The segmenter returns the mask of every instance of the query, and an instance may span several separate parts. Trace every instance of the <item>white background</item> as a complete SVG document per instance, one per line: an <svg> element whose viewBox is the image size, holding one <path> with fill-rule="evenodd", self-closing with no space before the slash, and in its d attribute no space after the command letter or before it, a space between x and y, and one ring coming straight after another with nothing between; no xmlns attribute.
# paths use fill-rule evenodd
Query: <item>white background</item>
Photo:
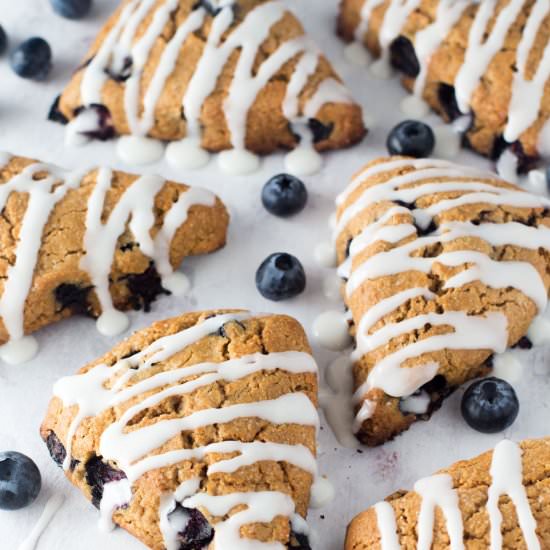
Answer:
<svg viewBox="0 0 550 550"><path fill-rule="evenodd" d="M363 105L376 117L376 127L360 147L328 155L323 173L305 179L311 196L306 210L291 220L280 220L269 215L260 205L260 188L269 177L282 170L282 154L266 159L261 172L246 178L231 178L221 174L214 161L203 171L176 174L163 164L146 169L191 184L203 185L220 194L232 213L228 247L212 256L186 260L182 270L194 281L189 299L163 298L154 305L152 314L132 314L133 330L147 325L154 320L194 309L244 307L259 311L283 312L296 316L310 332L314 317L324 310L342 307L322 297L322 279L330 272L315 265L313 250L318 241L329 239L328 221L336 194L344 188L353 172L368 160L383 153L387 130L404 117L399 111L399 103L405 95L397 81L377 81L345 62L342 43L334 35L338 0L303 0L291 3ZM40 353L33 362L16 367L0 366L0 450L17 450L31 455L43 473L43 489L37 501L25 511L0 513L0 549L15 550L35 523L50 495L62 492L67 499L38 544L38 549L137 550L143 546L121 530L108 535L97 531L97 512L63 477L51 460L37 432L49 399L53 382L108 350L115 342L99 335L90 319L74 318L39 332ZM55 67L46 83L27 82L12 74L5 56L0 59L0 149L71 167L90 166L101 163L129 169L116 160L112 144L96 144L79 150L63 148L63 128L46 120L47 111L79 62L116 1L96 0L93 12L83 23L65 20L52 13L48 0L0 0L0 22L9 34L11 47L30 36L43 36L52 44ZM430 423L419 423L405 434L381 448L357 450L341 448L324 422L320 440L320 466L336 487L336 499L322 510L311 510L310 520L318 535L318 550L342 548L346 524L356 513L395 490L410 487L414 480L461 458L472 456L492 446L503 436L484 436L471 431L464 423L459 412L460 391L447 401ZM543 349L521 354L525 366L522 380L517 386L522 410L516 424L504 435L517 438L548 435L550 377ZM291 252L301 259L309 276L306 293L294 300L277 304L263 300L254 287L255 268L268 254L279 251ZM315 350L321 370L337 355ZM463 152L465 161L487 166L487 161Z"/></svg>

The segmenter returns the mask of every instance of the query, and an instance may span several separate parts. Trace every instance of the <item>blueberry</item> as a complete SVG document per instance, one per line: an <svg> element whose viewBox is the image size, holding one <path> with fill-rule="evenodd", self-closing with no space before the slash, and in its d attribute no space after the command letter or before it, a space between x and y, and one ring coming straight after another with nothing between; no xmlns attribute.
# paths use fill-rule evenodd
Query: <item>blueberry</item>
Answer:
<svg viewBox="0 0 550 550"><path fill-rule="evenodd" d="M2 26L0 24L0 55L2 55L6 49L7 45L7 36Z"/></svg>
<svg viewBox="0 0 550 550"><path fill-rule="evenodd" d="M86 481L91 490L92 498L92 502L98 509L102 499L105 485L109 483L126 479L126 474L122 471L114 468L109 464L103 461L101 457L93 456L85 465L85 475Z"/></svg>
<svg viewBox="0 0 550 550"><path fill-rule="evenodd" d="M392 66L404 73L406 75L413 78L417 77L420 72L420 65L413 45L409 39L403 36L400 36L392 42L390 48L390 57Z"/></svg>
<svg viewBox="0 0 550 550"><path fill-rule="evenodd" d="M27 506L33 502L39 494L41 487L41 475L39 470L35 463L28 457L18 452L4 452L0 454L0 509L7 510L17 510Z"/></svg>
<svg viewBox="0 0 550 550"><path fill-rule="evenodd" d="M180 514L186 517L186 521L184 530L178 533L177 537L180 544L180 550L202 550L208 547L214 536L214 530L210 524L199 510L193 509L185 508L178 504L175 511L172 513Z"/></svg>
<svg viewBox="0 0 550 550"><path fill-rule="evenodd" d="M308 194L305 186L302 181L295 177L287 174L280 174L271 178L265 185L262 192L262 202L267 211L276 216L283 217L291 216L303 210L307 202Z"/></svg>
<svg viewBox="0 0 550 550"><path fill-rule="evenodd" d="M38 80L42 80L46 78L51 68L52 52L48 42L39 37L34 37L27 40L17 47L11 54L10 60L12 68L20 77Z"/></svg>
<svg viewBox="0 0 550 550"><path fill-rule="evenodd" d="M269 256L260 266L256 274L256 285L260 293L266 298L273 301L280 301L294 297L302 293L306 286L306 276L302 265L298 259L291 255L286 253L276 253Z"/></svg>
<svg viewBox="0 0 550 550"><path fill-rule="evenodd" d="M91 8L92 0L50 0L52 7L57 14L68 19L79 19L87 15Z"/></svg>
<svg viewBox="0 0 550 550"><path fill-rule="evenodd" d="M470 427L482 433L498 433L512 425L519 413L519 402L513 387L505 381L495 377L491 377L473 383L466 391L462 399L461 409L464 418Z"/></svg>
<svg viewBox="0 0 550 550"><path fill-rule="evenodd" d="M390 132L387 142L387 147L391 155L404 155L418 158L423 157L427 157L432 153L435 146L435 137L431 128L427 125L419 121L408 120L399 124Z"/></svg>
<svg viewBox="0 0 550 550"><path fill-rule="evenodd" d="M438 89L438 99L441 106L449 120L453 121L460 117L463 113L460 110L457 100L454 86L440 82Z"/></svg>

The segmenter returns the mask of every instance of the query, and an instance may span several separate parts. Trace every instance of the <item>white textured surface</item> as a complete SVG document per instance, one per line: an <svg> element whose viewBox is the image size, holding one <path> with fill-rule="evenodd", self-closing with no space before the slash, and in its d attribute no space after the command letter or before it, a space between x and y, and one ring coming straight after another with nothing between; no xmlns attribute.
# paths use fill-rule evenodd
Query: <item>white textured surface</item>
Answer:
<svg viewBox="0 0 550 550"><path fill-rule="evenodd" d="M133 330L159 319L188 310L221 307L246 307L260 311L286 312L297 317L311 333L312 320L324 310L334 309L334 303L323 297L323 279L329 271L317 266L312 253L317 242L329 238L327 220L333 209L333 200L352 175L367 160L385 152L383 146L388 130L403 117L398 106L405 95L396 80L381 81L370 77L367 71L345 62L344 47L334 35L337 0L291 2L304 16L305 25L320 43L356 95L377 118L377 127L362 145L352 150L327 155L323 173L305 179L311 198L305 211L289 221L271 217L261 206L259 190L268 177L283 170L283 155L277 155L265 161L261 172L245 178L221 176L215 159L201 172L177 173L165 164L141 169L206 187L218 192L228 205L233 216L227 249L211 256L186 261L183 270L194 282L190 299L162 299L156 303L151 314L132 314ZM37 433L55 380L105 352L115 341L98 335L93 320L76 318L43 330L37 336L41 347L38 357L31 363L17 367L0 366L0 449L20 450L35 458L41 469L45 486L37 502L23 512L0 512L1 548L16 550L39 517L48 498L54 493L63 492L68 498L38 543L39 550L68 548L78 550L132 550L144 547L120 530L108 535L97 530L98 512L69 485L51 461ZM322 510L311 511L310 518L318 533L318 550L341 549L347 521L357 512L401 487L410 488L414 481L455 460L471 456L494 445L502 436L486 436L472 432L461 419L459 408L460 390L449 400L429 424L418 423L409 432L381 448L357 450L341 448L324 423L321 433L320 456L321 472L328 475L336 488L336 498ZM21 80L11 73L6 57L0 58L0 149L73 167L107 163L132 170L116 160L113 144L97 144L79 150L64 149L63 128L45 120L48 109L78 63L115 1L97 0L94 12L85 22L70 22L52 14L47 0L0 0L0 22L9 34L11 46L30 36L40 35L49 40L54 50L54 69L48 82L40 84ZM550 381L548 349L520 353L530 363L517 387L522 407L517 423L504 435L518 439L545 435L544 418L548 418ZM254 272L263 258L276 250L293 253L303 261L308 277L308 288L303 296L288 302L272 303L263 300L254 287ZM315 350L322 370L337 355ZM466 162L486 165L486 161L463 152Z"/></svg>

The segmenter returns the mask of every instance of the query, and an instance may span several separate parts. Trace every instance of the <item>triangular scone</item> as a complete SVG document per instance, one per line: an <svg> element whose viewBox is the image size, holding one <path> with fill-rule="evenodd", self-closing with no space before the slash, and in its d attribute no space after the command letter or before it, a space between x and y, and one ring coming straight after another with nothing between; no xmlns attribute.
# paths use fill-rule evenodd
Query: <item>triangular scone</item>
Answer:
<svg viewBox="0 0 550 550"><path fill-rule="evenodd" d="M78 375L62 379L54 386L54 394L41 433L55 462L64 467L67 477L100 509L102 523L122 526L152 550L265 548L264 542L272 543L269 548L309 549L305 519L316 475L317 395L317 367L301 325L292 318L280 315L255 315L240 311L192 313L157 323L127 339L108 354L83 368Z"/></svg>
<svg viewBox="0 0 550 550"><path fill-rule="evenodd" d="M526 333L534 317L545 310L550 282L550 200L527 193L489 173L436 160L395 157L375 160L367 165L338 199L336 238L340 276L346 280L344 288L345 302L349 309L356 346L353 353L355 382L356 432L359 439L369 445L381 444L407 428L416 420L427 418L453 390L468 380L489 373L491 356L517 343Z"/></svg>
<svg viewBox="0 0 550 550"><path fill-rule="evenodd" d="M327 60L305 34L300 23L282 2L270 0L201 1L193 0L125 0L103 29L82 64L61 96L58 106L60 113L69 121L79 115L86 118L81 129L86 136L107 139L116 134L146 136L172 142L187 137L199 138L206 150L246 149L259 154L271 153L278 148L294 148L301 137L307 141L312 137L318 150L341 148L357 142L365 135L361 108L354 102Z"/></svg>
<svg viewBox="0 0 550 550"><path fill-rule="evenodd" d="M76 313L100 316L100 322L108 326L113 317L120 324L122 313L116 310L148 308L159 294L177 293L185 283L184 275L173 272L186 256L212 252L225 244L229 216L222 202L209 191L163 180L155 176L136 176L103 168L79 172L72 172L24 158L3 155L0 159L0 242L3 250L0 265L0 342L10 341L10 345L42 327Z"/></svg>
<svg viewBox="0 0 550 550"><path fill-rule="evenodd" d="M399 548L428 548L439 549L450 548L519 550L524 549L550 549L550 438L538 440L526 440L518 445L506 439L493 450L470 460L461 461L431 477L418 481L411 492L398 492L355 517L348 527L345 550L395 550Z"/></svg>
<svg viewBox="0 0 550 550"><path fill-rule="evenodd" d="M376 56L380 55L405 75L404 83L419 99L423 99L448 120L464 117L460 124L470 145L477 151L496 158L509 146L517 157L520 168L526 170L540 157L550 155L550 4L533 0L499 0L483 2L472 0L342 0L338 30L345 39L364 43Z"/></svg>

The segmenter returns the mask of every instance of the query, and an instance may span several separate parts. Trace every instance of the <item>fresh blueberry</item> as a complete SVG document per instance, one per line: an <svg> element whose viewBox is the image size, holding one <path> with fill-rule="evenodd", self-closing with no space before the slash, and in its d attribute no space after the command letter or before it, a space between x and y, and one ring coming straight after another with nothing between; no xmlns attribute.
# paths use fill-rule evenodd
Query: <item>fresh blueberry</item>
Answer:
<svg viewBox="0 0 550 550"><path fill-rule="evenodd" d="M418 158L423 157L427 157L432 153L435 146L435 137L431 128L427 125L419 121L407 120L396 126L390 133L387 142L387 147L391 155L404 155Z"/></svg>
<svg viewBox="0 0 550 550"><path fill-rule="evenodd" d="M17 47L11 54L10 60L12 68L16 74L23 78L41 80L45 79L50 71L52 63L52 52L48 42L39 37L34 37L27 40Z"/></svg>
<svg viewBox="0 0 550 550"><path fill-rule="evenodd" d="M302 181L292 175L284 174L280 174L271 178L265 185L262 192L262 202L267 211L276 216L283 217L291 216L303 210L307 202L308 194L305 186Z"/></svg>
<svg viewBox="0 0 550 550"><path fill-rule="evenodd" d="M35 463L28 457L18 452L4 452L0 454L0 509L7 510L17 510L27 506L33 502L39 494L41 487L41 475L39 470Z"/></svg>
<svg viewBox="0 0 550 550"><path fill-rule="evenodd" d="M296 257L286 253L276 253L269 256L260 266L256 274L256 285L260 293L267 299L274 301L279 301L295 297L303 292L306 286L306 276L302 265Z"/></svg>
<svg viewBox="0 0 550 550"><path fill-rule="evenodd" d="M7 45L7 36L2 26L0 24L0 55L2 55L6 49Z"/></svg>
<svg viewBox="0 0 550 550"><path fill-rule="evenodd" d="M519 402L515 391L511 385L502 379L491 377L473 383L466 391L462 399L461 410L464 418L470 427L482 433L496 433L501 432L513 424L519 412Z"/></svg>
<svg viewBox="0 0 550 550"><path fill-rule="evenodd" d="M87 15L90 10L92 4L92 0L50 0L52 7L57 14L68 19L79 19Z"/></svg>

